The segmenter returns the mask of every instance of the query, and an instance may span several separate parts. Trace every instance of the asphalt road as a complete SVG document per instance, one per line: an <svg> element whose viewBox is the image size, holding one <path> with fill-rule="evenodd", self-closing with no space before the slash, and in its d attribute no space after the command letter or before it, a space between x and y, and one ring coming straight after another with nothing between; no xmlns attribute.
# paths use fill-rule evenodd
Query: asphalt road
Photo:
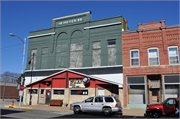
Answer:
<svg viewBox="0 0 180 119"><path fill-rule="evenodd" d="M5 105L9 105L12 103L10 102L1 102L0 109L1 107L1 118L6 118L23 119L47 119L68 118L151 118L151 116L131 116L131 114L127 115L128 114L124 115L120 116L121 115L115 115L108 117L103 116L103 114L99 113L87 113L75 114L72 112L68 112L52 111L41 110L25 109L9 108L4 107ZM163 118L174 118L174 116L169 116L171 117L160 117ZM15 102L16 106L18 103L19 102Z"/></svg>

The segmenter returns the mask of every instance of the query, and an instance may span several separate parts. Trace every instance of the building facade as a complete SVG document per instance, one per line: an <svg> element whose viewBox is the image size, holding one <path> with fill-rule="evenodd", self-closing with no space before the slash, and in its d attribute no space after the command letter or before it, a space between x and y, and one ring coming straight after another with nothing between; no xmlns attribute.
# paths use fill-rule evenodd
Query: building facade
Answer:
<svg viewBox="0 0 180 119"><path fill-rule="evenodd" d="M41 80L35 82L28 85L26 85L26 89L24 91L24 98L23 103L28 105L47 104L52 99L62 99L63 101L64 106L70 106L71 103L83 101L89 97L93 96L104 95L113 95L121 99L122 101L122 95L119 95L119 87L117 83L118 82L114 82L102 79L84 74L67 69L62 71L61 71L47 77ZM86 81L83 81L85 77Z"/></svg>
<svg viewBox="0 0 180 119"><path fill-rule="evenodd" d="M26 68L25 73L25 87L35 82L39 81L59 72L63 71L67 69L73 71L87 75L91 78L91 76L105 80L115 82L118 86L120 94L122 94L123 83L122 46L122 31L128 30L127 21L122 16L118 16L99 20L91 21L91 12L85 12L56 18L52 18L52 28L35 31L30 32L29 41L27 60Z"/></svg>
<svg viewBox="0 0 180 119"><path fill-rule="evenodd" d="M2 99L4 95L4 99L17 99L15 98L19 97L19 89L17 89L17 84L15 83L11 83L5 82L7 83L4 82L0 82L1 92L0 98L1 97Z"/></svg>
<svg viewBox="0 0 180 119"><path fill-rule="evenodd" d="M132 31L124 31L122 37L123 61L123 79L124 101L124 106L130 108L146 108L146 104L151 104L160 103L169 97L179 97L180 83L180 66L179 62L180 48L180 25L169 26L165 26L165 21L163 20L158 22L144 23L138 24L139 29Z"/></svg>

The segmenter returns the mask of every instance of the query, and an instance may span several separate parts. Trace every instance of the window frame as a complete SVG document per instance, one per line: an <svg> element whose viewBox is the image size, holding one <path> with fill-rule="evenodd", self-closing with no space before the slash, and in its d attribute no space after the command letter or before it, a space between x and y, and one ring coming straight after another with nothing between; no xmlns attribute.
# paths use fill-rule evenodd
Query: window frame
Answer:
<svg viewBox="0 0 180 119"><path fill-rule="evenodd" d="M135 67L136 66L140 66L140 62L139 53L139 49L131 49L130 52L130 66ZM131 59L132 60L133 59L137 59L137 58L132 58L131 55L131 51L138 51L138 60L138 65L132 65Z"/></svg>
<svg viewBox="0 0 180 119"><path fill-rule="evenodd" d="M116 47L117 42L116 39L111 39L107 40L107 47ZM115 41L115 44L109 45L109 41L110 43L111 41Z"/></svg>
<svg viewBox="0 0 180 119"><path fill-rule="evenodd" d="M158 57L158 64L155 65L160 65L159 54L159 48L157 47L150 47L152 48L148 48L148 65L151 66L156 66L154 65L150 65L150 58L156 58L154 57L149 57L149 50L153 49L157 49L158 54L157 59Z"/></svg>
<svg viewBox="0 0 180 119"><path fill-rule="evenodd" d="M53 89L53 95L64 95L65 94L65 90L64 89ZM58 91L63 91L63 94L55 94L54 92L55 90Z"/></svg>
<svg viewBox="0 0 180 119"><path fill-rule="evenodd" d="M168 46L168 54L169 64L173 65L172 64L179 64L179 57L178 46ZM170 56L169 52L170 54L169 49L171 48L177 48L178 55L174 55L177 56L178 56L178 63L173 63L171 64L170 62Z"/></svg>

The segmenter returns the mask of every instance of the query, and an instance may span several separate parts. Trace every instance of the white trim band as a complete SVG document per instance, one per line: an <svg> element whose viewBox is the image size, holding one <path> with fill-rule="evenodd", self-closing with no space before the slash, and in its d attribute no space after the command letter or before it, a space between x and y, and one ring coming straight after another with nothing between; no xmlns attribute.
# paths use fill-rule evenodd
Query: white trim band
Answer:
<svg viewBox="0 0 180 119"><path fill-rule="evenodd" d="M123 67L123 65L114 65L112 66L105 66L91 67L86 67L72 68L63 68L51 69L47 69L33 70L25 70L25 72L34 71L42 71L55 70L60 70L67 69L71 70L78 69L91 69L102 68L115 67Z"/></svg>
<svg viewBox="0 0 180 119"><path fill-rule="evenodd" d="M116 23L112 23L99 25L87 27L84 27L85 31L87 29L95 28L108 26L112 25L121 24L121 22L114 22Z"/></svg>
<svg viewBox="0 0 180 119"><path fill-rule="evenodd" d="M72 17L80 15L87 14L91 12L89 10L88 12L80 13L72 15L70 15L62 17L53 18L52 20L56 20L63 19L65 18Z"/></svg>
<svg viewBox="0 0 180 119"><path fill-rule="evenodd" d="M50 35L54 35L56 33L54 32L50 33L42 34L39 35L29 36L26 38L32 38L44 36Z"/></svg>

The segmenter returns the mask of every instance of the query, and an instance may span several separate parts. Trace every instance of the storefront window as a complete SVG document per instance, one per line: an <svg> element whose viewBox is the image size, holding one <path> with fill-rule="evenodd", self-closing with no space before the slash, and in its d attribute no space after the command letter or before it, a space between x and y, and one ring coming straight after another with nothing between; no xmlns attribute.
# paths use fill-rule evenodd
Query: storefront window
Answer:
<svg viewBox="0 0 180 119"><path fill-rule="evenodd" d="M179 97L179 93L180 83L180 75L164 75L164 79L165 93L165 99L170 98L175 98Z"/></svg>
<svg viewBox="0 0 180 119"><path fill-rule="evenodd" d="M37 89L29 89L28 92L29 95L30 93L33 94L37 94Z"/></svg>
<svg viewBox="0 0 180 119"><path fill-rule="evenodd" d="M88 90L71 90L71 95L88 95Z"/></svg>
<svg viewBox="0 0 180 119"><path fill-rule="evenodd" d="M44 94L44 89L41 89L41 94Z"/></svg>
<svg viewBox="0 0 180 119"><path fill-rule="evenodd" d="M60 95L64 95L64 90L54 90L54 93L52 94Z"/></svg>
<svg viewBox="0 0 180 119"><path fill-rule="evenodd" d="M128 104L146 104L145 99L146 95L145 97L145 85L144 76L128 76L127 79L127 94Z"/></svg>

